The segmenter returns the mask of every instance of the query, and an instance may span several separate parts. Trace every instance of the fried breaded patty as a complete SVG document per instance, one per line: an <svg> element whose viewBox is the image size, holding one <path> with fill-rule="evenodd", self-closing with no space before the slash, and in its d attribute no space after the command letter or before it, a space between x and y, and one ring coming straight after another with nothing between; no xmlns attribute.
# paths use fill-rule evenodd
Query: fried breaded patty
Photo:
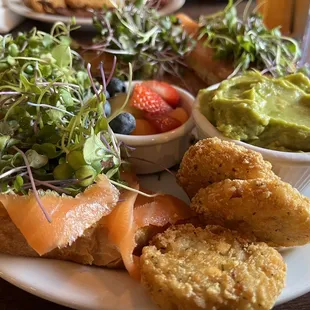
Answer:
<svg viewBox="0 0 310 310"><path fill-rule="evenodd" d="M273 246L292 246L303 245L310 242L310 200L306 197L302 195L290 185L278 179L259 179L255 180L227 180L211 185L204 189L201 189L193 199L191 204L191 208L201 215L205 224L214 224L219 225L240 231L248 236L254 236L257 240L265 242Z"/></svg>
<svg viewBox="0 0 310 310"><path fill-rule="evenodd" d="M285 284L286 266L280 254L274 249L263 243L250 243L237 233L218 226L208 226L204 229L195 227L190 224L171 227L162 234L158 234L152 241L152 245L144 248L141 258L142 282L150 293L153 299L164 310L181 309L207 309L211 310L228 309L237 310L271 309Z"/></svg>
<svg viewBox="0 0 310 310"><path fill-rule="evenodd" d="M227 179L244 179L267 178L276 178L271 169L271 164L263 160L262 155L258 153L237 145L233 143L221 140L217 138L209 138L198 142L188 150L184 156L177 175L177 180L179 184L186 192L190 198L196 194L200 188L203 188L211 184Z"/></svg>

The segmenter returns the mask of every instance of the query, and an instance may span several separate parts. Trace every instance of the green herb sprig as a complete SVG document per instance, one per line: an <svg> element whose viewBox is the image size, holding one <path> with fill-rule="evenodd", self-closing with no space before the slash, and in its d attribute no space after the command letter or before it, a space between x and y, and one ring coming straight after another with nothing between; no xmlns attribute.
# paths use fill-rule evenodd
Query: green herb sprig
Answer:
<svg viewBox="0 0 310 310"><path fill-rule="evenodd" d="M236 5L233 0L229 0L227 7L222 11L209 16L204 16L200 18L199 27L199 39L203 39L205 45L215 50L215 57L219 59L232 60L235 69L231 77L252 67L267 73L268 72L274 76L280 76L291 73L296 71L296 65L301 53L298 42L291 38L281 35L280 28L269 29L264 25L262 16L256 13L247 14L251 0L247 5L242 18L237 17Z"/></svg>
<svg viewBox="0 0 310 310"><path fill-rule="evenodd" d="M94 40L93 46L84 48L95 50L99 54L104 52L116 55L118 59L117 75L123 77L127 77L128 62L132 63L134 75L134 79L145 79L161 75L167 72L175 76L180 76L180 68L185 65L181 59L195 47L195 41L187 35L180 24L178 19L174 15L161 17L157 11L146 4L144 0L139 0L134 2L126 0L123 6L110 9L105 9L101 12L95 13L93 23L99 34Z"/></svg>
<svg viewBox="0 0 310 310"><path fill-rule="evenodd" d="M71 50L70 27L58 22L52 29L51 33L45 33L34 29L28 33L20 33L15 37L8 35L0 38L0 52L2 56L0 63L1 72L0 89L0 167L1 193L27 194L29 190L33 191L37 201L48 221L52 221L45 210L40 199L41 192L36 189L51 189L61 194L75 195L94 182L98 174L103 173L117 181L121 160L119 146L113 133L109 130L108 121L104 113L106 84L98 89L90 74L90 68L86 69L79 55ZM89 90L93 85L94 93Z"/></svg>
<svg viewBox="0 0 310 310"><path fill-rule="evenodd" d="M57 23L50 34L40 32L35 29L28 33L19 34L15 39L11 36L1 37L4 68L1 73L0 94L0 194L21 194L26 195L32 191L40 208L48 221L52 221L51 216L46 212L40 197L48 189L58 193L74 196L95 182L99 174L104 174L117 186L132 190L120 180L120 168L125 162L121 156L121 146L108 123L122 111L115 111L108 119L104 111L106 87L113 76L113 71L106 80L102 62L99 69L102 75L102 86L92 78L90 63L85 69L78 54L71 50L70 45L69 31L63 23ZM131 64L129 64L129 84L128 95L122 107L128 103L131 90L132 72ZM139 191L141 195L152 196Z"/></svg>

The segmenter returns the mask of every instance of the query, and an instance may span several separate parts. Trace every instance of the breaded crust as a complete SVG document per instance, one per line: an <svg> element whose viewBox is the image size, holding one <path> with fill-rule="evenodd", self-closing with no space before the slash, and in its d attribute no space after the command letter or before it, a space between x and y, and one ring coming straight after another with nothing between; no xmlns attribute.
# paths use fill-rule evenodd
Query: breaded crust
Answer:
<svg viewBox="0 0 310 310"><path fill-rule="evenodd" d="M235 229L249 236L254 236L257 240L265 242L273 246L280 246L285 247L303 245L310 242L310 200L301 194L290 185L276 178L267 180L262 179L252 180L226 180L212 185L199 191L192 201L191 208L201 215L205 224L214 224L224 226L231 229Z"/></svg>
<svg viewBox="0 0 310 310"><path fill-rule="evenodd" d="M141 259L142 279L143 284L151 294L153 300L164 310L187 309L206 309L213 310L217 309L260 310L271 309L285 284L286 266L280 254L274 249L269 247L264 243L250 243L237 233L218 226L208 226L204 229L195 227L189 224L172 227L162 234L157 235L153 240L152 245L144 248Z"/></svg>
<svg viewBox="0 0 310 310"><path fill-rule="evenodd" d="M270 163L263 160L262 155L258 153L237 145L233 143L221 140L217 138L209 138L198 142L187 151L184 156L177 175L178 184L182 187L191 198L197 193L200 188L204 188L209 185L227 179L244 179L267 178L276 178L271 169L272 167Z"/></svg>

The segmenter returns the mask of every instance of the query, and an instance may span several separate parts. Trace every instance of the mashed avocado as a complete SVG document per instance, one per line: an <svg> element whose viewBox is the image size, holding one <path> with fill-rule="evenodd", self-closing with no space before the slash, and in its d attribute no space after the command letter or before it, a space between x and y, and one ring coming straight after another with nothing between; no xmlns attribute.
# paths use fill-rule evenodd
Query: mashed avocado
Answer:
<svg viewBox="0 0 310 310"><path fill-rule="evenodd" d="M243 75L225 81L221 83L218 89L214 90L201 90L199 94L200 110L216 128L224 135L229 138L239 140L262 147L280 150L301 151L310 152L310 81L303 73L298 73L279 78L273 78L264 76L257 72L250 72Z"/></svg>

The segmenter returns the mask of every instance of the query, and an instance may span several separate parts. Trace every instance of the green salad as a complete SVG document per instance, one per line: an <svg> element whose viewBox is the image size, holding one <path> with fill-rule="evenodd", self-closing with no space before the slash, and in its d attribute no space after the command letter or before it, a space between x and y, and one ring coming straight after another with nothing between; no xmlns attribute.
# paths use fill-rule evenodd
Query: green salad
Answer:
<svg viewBox="0 0 310 310"><path fill-rule="evenodd" d="M183 57L193 49L195 45L195 41L184 31L177 17L173 15L167 16L160 16L155 8L149 7L145 0L141 0L131 1L125 0L125 5L111 9L104 9L100 12L96 12L93 19L93 23L99 34L95 37L93 46L86 48L97 51L99 53L107 53L116 55L118 60L117 71L117 75L123 77L128 77L128 62L132 63L134 75L134 79L147 79L166 72L181 78L181 70L184 65L182 61Z"/></svg>
<svg viewBox="0 0 310 310"><path fill-rule="evenodd" d="M77 53L71 49L70 28L61 23L56 23L49 34L35 29L27 33L20 33L15 37L8 35L0 37L0 51L2 55L0 65L0 167L1 193L27 194L29 190L33 191L40 206L44 212L37 189L50 189L58 193L74 196L95 182L97 175L103 173L115 184L126 187L120 180L119 170L122 163L120 147L108 123L121 112L116 112L107 118L104 107L106 100L105 96L106 86L112 78L112 74L106 79L103 68L101 63L102 81L102 86L93 80L90 71L90 64L85 68L83 61ZM129 91L127 99L124 103L124 107L129 99ZM131 73L131 64L128 69Z"/></svg>
<svg viewBox="0 0 310 310"><path fill-rule="evenodd" d="M236 7L241 1L234 2L233 0L229 0L227 7L224 10L208 16L201 16L199 23L199 34L198 39L202 39L205 45L215 50L215 57L219 59L232 60L235 69L232 76L243 72L252 67L270 74L274 76L281 76L292 73L296 71L296 65L301 55L301 51L298 42L292 38L281 35L281 28L268 29L263 22L263 17L256 12L257 8L251 13L249 9L253 1L248 1L242 16L238 16Z"/></svg>

